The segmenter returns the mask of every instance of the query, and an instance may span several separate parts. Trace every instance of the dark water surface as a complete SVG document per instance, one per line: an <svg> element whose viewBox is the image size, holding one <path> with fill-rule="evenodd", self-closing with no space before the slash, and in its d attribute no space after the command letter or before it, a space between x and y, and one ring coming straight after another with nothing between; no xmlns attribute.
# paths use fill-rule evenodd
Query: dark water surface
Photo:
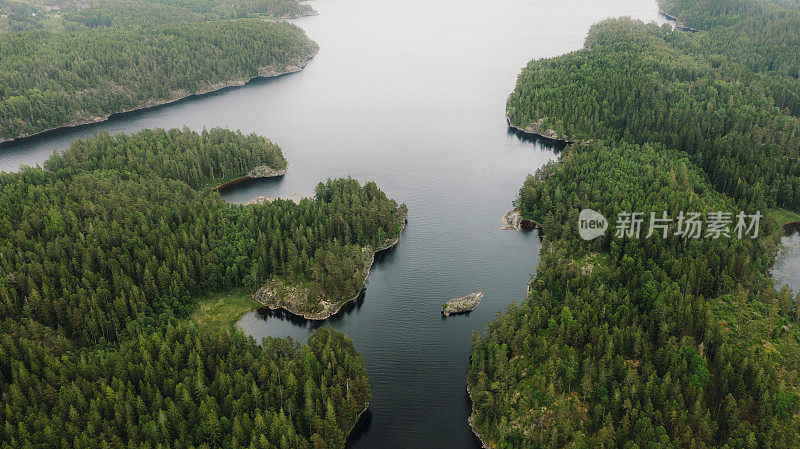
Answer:
<svg viewBox="0 0 800 449"><path fill-rule="evenodd" d="M238 324L252 337L289 336L303 341L316 326L330 326L349 335L365 359L372 384L373 402L349 445L354 448L471 448L480 446L466 424L470 409L464 387L471 335L513 300L519 301L536 266L540 244L536 234L500 230L500 221L526 176L557 156L550 147L509 134L504 118L504 104L519 71L531 58L549 57L580 48L590 25L606 17L626 15L660 22L654 0L472 1L366 0L316 0L313 5L321 15L296 21L322 46L319 55L303 72L183 101L176 104L114 117L107 122L63 131L0 146L0 170L15 171L21 164L36 165L74 138L102 131L133 132L146 127L231 127L268 136L280 145L290 163L290 173L281 179L255 182L224 194L229 201L245 201L258 195L309 194L320 179L347 176L374 181L391 197L409 205L409 223L396 249L378 256L362 300L325 323L312 323L261 311L245 315ZM482 303L472 314L442 318L439 311L443 301L478 290L486 292Z"/></svg>

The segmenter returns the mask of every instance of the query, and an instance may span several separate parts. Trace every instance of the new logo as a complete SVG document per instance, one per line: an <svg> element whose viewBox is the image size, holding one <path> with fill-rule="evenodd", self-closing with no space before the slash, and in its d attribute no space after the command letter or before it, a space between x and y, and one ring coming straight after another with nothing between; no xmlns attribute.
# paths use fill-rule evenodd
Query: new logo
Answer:
<svg viewBox="0 0 800 449"><path fill-rule="evenodd" d="M582 209L579 215L578 222L578 229L580 237L585 240L592 240L600 236L604 235L608 227L608 220L601 214L591 209Z"/></svg>

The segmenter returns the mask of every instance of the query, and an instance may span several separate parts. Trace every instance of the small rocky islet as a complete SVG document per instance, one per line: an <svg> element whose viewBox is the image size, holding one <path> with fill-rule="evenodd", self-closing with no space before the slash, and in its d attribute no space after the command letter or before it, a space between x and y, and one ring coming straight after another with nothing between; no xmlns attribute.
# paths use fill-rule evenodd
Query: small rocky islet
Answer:
<svg viewBox="0 0 800 449"><path fill-rule="evenodd" d="M452 314L456 314L469 312L475 309L480 303L484 295L484 292L478 291L465 296L452 299L443 304L441 312L446 318Z"/></svg>

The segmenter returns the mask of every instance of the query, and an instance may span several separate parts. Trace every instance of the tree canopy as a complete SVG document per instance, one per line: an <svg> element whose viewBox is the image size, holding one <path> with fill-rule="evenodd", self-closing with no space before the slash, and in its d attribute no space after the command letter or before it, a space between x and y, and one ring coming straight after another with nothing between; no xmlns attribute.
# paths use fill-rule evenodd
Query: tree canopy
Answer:
<svg viewBox="0 0 800 449"><path fill-rule="evenodd" d="M264 138L220 129L202 131L154 129L131 135L102 135L75 141L66 152L53 155L41 168L24 167L17 173L0 173L0 383L0 447L169 447L339 448L371 396L363 362L347 337L326 329L315 331L305 345L270 338L260 347L237 331L230 333L188 325L185 320L202 295L237 288L255 289L272 278L313 285L331 296L358 293L364 281L339 267L363 262L362 250L399 235L405 210L370 182L363 185L352 179L329 180L316 186L316 196L298 202L282 200L244 206L225 203L216 191L203 187L222 178L242 176L258 165L278 169L287 166L279 147Z"/></svg>
<svg viewBox="0 0 800 449"><path fill-rule="evenodd" d="M217 21L158 25L144 27L113 27L72 31L31 31L0 34L0 140L11 139L55 128L100 120L111 114L166 102L191 94L214 90L236 82L242 83L263 73L279 73L288 67L303 64L318 48L301 29L285 22L273 23L246 21Z"/></svg>
<svg viewBox="0 0 800 449"><path fill-rule="evenodd" d="M800 152L796 64L800 17L788 2L737 0L687 2L665 1L662 6L689 26L703 30L691 33L628 19L607 20L592 27L584 49L554 58L532 61L522 72L506 106L511 125L524 129L534 122L578 142L566 148L558 162L548 164L526 180L515 203L523 217L541 224L544 236L540 264L525 300L491 322L484 335L475 335L467 380L473 401L474 425L484 439L499 447L745 448L752 447L792 448L800 444L797 343L800 339L800 299L776 290L767 273L773 261L781 231L766 212L768 207L800 208ZM677 217L682 211L764 213L757 238L688 239L674 234L618 238L611 232L593 241L583 241L578 232L579 211L589 208L613 220L626 211Z"/></svg>

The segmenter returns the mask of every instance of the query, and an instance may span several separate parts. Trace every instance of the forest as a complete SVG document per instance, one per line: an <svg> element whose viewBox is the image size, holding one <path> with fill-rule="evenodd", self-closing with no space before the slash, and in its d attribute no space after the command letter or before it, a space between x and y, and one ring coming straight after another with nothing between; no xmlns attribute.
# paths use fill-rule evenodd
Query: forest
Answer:
<svg viewBox="0 0 800 449"><path fill-rule="evenodd" d="M707 37L705 33L674 32L667 24L661 27L627 19L614 19L595 24L587 38L585 49L556 58L532 61L521 74L516 88L509 98L507 109L510 122L522 128L543 118L546 126L574 140L602 139L611 142L658 142L691 155L692 161L702 168L720 191L733 197L769 207L800 208L800 118L791 109L798 110L798 90L785 90L793 93L784 99L774 87L788 78L778 74L757 73L745 66L728 61L732 67L720 66L717 58L726 58L721 55L700 56L684 49L691 46L690 41Z"/></svg>
<svg viewBox="0 0 800 449"><path fill-rule="evenodd" d="M154 105L244 82L258 76L269 76L302 66L319 48L300 28L284 22L268 22L263 19L294 17L315 13L310 7L291 0L252 0L244 2L225 0L187 1L132 0L66 3L62 6L0 0L0 141L24 137L51 129L102 120L112 114Z"/></svg>
<svg viewBox="0 0 800 449"><path fill-rule="evenodd" d="M259 346L239 332L230 334L206 333L197 328L179 325L140 335L113 348L61 351L48 345L52 336L45 331L31 331L29 327L0 334L0 384L4 403L1 409L0 448L49 447L78 448L103 447L115 448L192 447L310 449L343 447L348 433L370 400L370 388L363 362L348 338L328 328L317 329L302 346L288 339L267 339Z"/></svg>
<svg viewBox="0 0 800 449"><path fill-rule="evenodd" d="M0 0L0 32L34 30L65 31L76 31L100 27L121 27L142 26L171 23L252 18L274 19L295 18L316 14L311 6L292 0L247 0L241 1L221 0L95 0L88 2L77 0L36 0L32 1Z"/></svg>
<svg viewBox="0 0 800 449"><path fill-rule="evenodd" d="M62 16L65 27L72 27L76 24L91 28L99 27L164 24L178 21L187 22L249 18L266 18L270 19L295 18L316 13L309 5L292 0L247 0L243 1L223 0L204 0L200 1L178 0L120 0L116 1L102 1L89 8L82 9L76 8L68 9Z"/></svg>
<svg viewBox="0 0 800 449"><path fill-rule="evenodd" d="M219 178L245 175L254 165L287 166L279 147L262 137L219 129L202 131L154 129L131 135L102 135L75 141L67 152L54 154L42 168L23 167L18 173L0 173L0 317L0 394L4 407L3 448L55 443L64 447L154 447L165 441L175 441L178 447L250 445L257 447L339 447L369 399L369 388L362 361L347 338L332 331L317 331L305 347L284 341L271 341L261 348L237 333L218 337L219 330L187 328L185 323L200 295L242 287L254 290L272 278L317 285L331 296L357 293L364 286L330 260L347 264L350 257L361 258L362 248L399 235L404 208L386 197L373 182L362 185L353 179L330 180L317 186L315 196L296 203L286 200L244 206L225 203L217 192L204 187Z"/></svg>
<svg viewBox="0 0 800 449"><path fill-rule="evenodd" d="M780 229L767 211L772 207L800 210L800 169L796 97L786 95L797 80L781 59L785 48L797 45L800 34L789 32L800 24L789 19L781 33L771 33L774 17L796 18L789 6L752 0L665 2L662 7L688 25L704 30L695 34L626 19L607 20L592 27L584 49L555 58L533 61L522 71L507 106L510 124L522 128L543 119L544 126L575 141L559 157L526 179L514 204L523 216L543 226L541 260L524 301L513 305L473 339L468 384L473 402L473 424L483 439L500 448L620 447L629 448L791 448L800 446L800 353L800 299L785 289L777 293L768 274L780 240ZM607 236L586 242L577 235L578 212L587 207L611 218L624 211L676 215L681 211L765 212L758 238L688 239L673 235L636 239ZM753 51L737 48L728 38L730 29L736 29ZM775 63L765 65L750 58L753 54Z"/></svg>
<svg viewBox="0 0 800 449"><path fill-rule="evenodd" d="M11 139L58 127L96 121L114 113L169 101L194 93L218 89L232 82L243 82L264 73L279 73L288 67L301 65L316 52L317 46L299 28L287 23L213 21L209 22L157 25L144 29L111 27L72 32L33 31L14 33L0 33L0 139Z"/></svg>

